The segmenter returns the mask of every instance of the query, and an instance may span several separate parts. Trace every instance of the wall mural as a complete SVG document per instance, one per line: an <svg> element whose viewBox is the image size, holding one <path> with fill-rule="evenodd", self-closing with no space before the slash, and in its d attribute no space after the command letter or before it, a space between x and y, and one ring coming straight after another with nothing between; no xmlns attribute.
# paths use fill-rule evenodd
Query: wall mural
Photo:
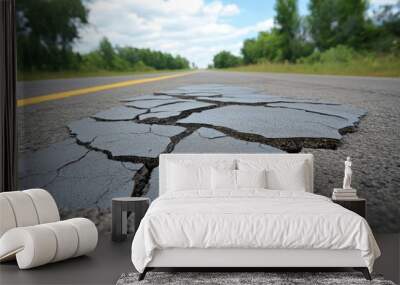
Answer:
<svg viewBox="0 0 400 285"><path fill-rule="evenodd" d="M87 118L72 122L67 125L71 138L25 156L21 163L20 180L20 188L42 187L49 190L54 196L61 207L68 210L66 215L72 215L76 211L96 209L93 215L97 216L108 215L111 198L121 196L147 196L154 200L158 195L158 157L160 153L201 153L212 152L235 153L277 153L282 152L297 153L307 149L336 149L341 143L342 135L356 131L358 123L367 114L365 110L346 105L326 101L275 96L249 88L215 84L204 84L185 86L171 90L162 91L121 100L121 105L98 113ZM330 196L332 189L327 189L317 181L315 187L317 193ZM380 230L384 229L373 216L368 219L372 226Z"/></svg>
<svg viewBox="0 0 400 285"><path fill-rule="evenodd" d="M400 233L400 100L400 37L398 30L400 4L380 5L361 0L337 1L333 5L319 5L320 1L196 1L170 1L50 0L46 1L16 0L17 32L19 175L19 189L43 187L54 195L63 217L85 216L95 221L100 231L110 230L110 215L111 198L121 196L145 196L155 199L158 195L158 158L161 153L310 153L314 155L315 193L331 197L334 188L342 187L346 156L352 159L351 184L367 202L367 220L375 232ZM339 76L319 76L332 73Z"/></svg>

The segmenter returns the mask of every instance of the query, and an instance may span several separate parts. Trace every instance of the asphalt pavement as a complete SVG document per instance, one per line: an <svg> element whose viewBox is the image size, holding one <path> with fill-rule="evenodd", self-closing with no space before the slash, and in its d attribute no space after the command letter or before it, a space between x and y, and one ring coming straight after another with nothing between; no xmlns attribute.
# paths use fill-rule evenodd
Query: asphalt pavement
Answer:
<svg viewBox="0 0 400 285"><path fill-rule="evenodd" d="M192 85L207 84L221 84L236 87L248 87L266 95L288 97L299 100L328 101L366 111L366 115L360 120L357 128L351 132L344 134L336 148L305 147L300 151L313 153L315 157L315 188L317 193L329 196L333 188L341 186L343 174L343 160L349 155L353 158L354 184L360 195L368 199L368 220L376 232L400 232L400 226L400 162L400 79L388 78L329 76L283 74L199 71L184 76L100 91L26 106L18 109L19 139L19 148L23 167L30 168L24 161L32 158L34 154L50 148L59 151L59 146L75 144L68 125L114 107L121 107L121 100L143 95L150 95L155 92ZM158 77L166 74L150 74L137 76L83 78L24 82L18 83L18 98L29 98L84 88L143 78ZM101 170L112 168L121 173L128 170L140 174L138 162L131 165L116 166L114 161L108 161L103 153L94 152L86 153L84 148L76 151L89 157L95 161L107 161L110 165ZM121 184L127 178L121 177ZM38 172L39 181L42 174Z"/></svg>

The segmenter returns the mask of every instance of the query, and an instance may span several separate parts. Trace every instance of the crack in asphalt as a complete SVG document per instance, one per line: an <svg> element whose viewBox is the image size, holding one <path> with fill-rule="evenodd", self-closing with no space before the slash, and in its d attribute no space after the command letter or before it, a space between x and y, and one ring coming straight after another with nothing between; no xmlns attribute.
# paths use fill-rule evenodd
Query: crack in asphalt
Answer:
<svg viewBox="0 0 400 285"><path fill-rule="evenodd" d="M228 135L224 135L212 137L208 137L203 135L199 132L196 133L200 136L199 137L206 139L212 140L217 139L229 137Z"/></svg>
<svg viewBox="0 0 400 285"><path fill-rule="evenodd" d="M347 121L349 120L345 117L339 115L335 115L321 112L315 111L310 110L302 108L289 107L285 106L274 106L268 105L264 107L271 108L276 108L289 109L303 111L310 113L312 113L325 116L334 117L346 120ZM308 102L307 104L309 104Z"/></svg>
<svg viewBox="0 0 400 285"><path fill-rule="evenodd" d="M59 176L60 178L60 174L62 170L70 165L74 164L80 161L86 157L91 150L87 150L83 155L76 159L69 161L66 163L62 165L56 169L56 173L55 175L49 182L42 186L42 188L45 188L52 184Z"/></svg>
<svg viewBox="0 0 400 285"><path fill-rule="evenodd" d="M199 113L203 111L208 110L214 109L220 107L218 105L214 105L212 106L208 106L196 108L191 109L182 111L177 111L178 115L165 118L160 118L152 117L137 121L138 123L149 124L171 125L173 125L179 120L187 117L194 113ZM162 113L162 111L159 112Z"/></svg>
<svg viewBox="0 0 400 285"><path fill-rule="evenodd" d="M126 169L132 171L136 171L140 169L141 168L135 168L137 169L133 168L129 168L126 164L128 162L122 161L121 162L121 166Z"/></svg>
<svg viewBox="0 0 400 285"><path fill-rule="evenodd" d="M114 176L115 175L110 175L111 179L107 180L107 185L106 190L101 193L95 201L94 204L97 205L105 195L111 191L112 191L111 185L113 184ZM123 186L129 183L132 179L130 178L123 182L120 186Z"/></svg>
<svg viewBox="0 0 400 285"><path fill-rule="evenodd" d="M225 134L230 137L238 139L244 141L260 143L268 145L290 153L296 153L300 152L303 147L312 148L320 148L335 149L340 141L335 139L321 138L310 138L306 137L302 138L301 137L291 138L268 138L258 134L240 132L230 128L208 124L184 123L177 123L177 126L188 127L198 127L196 128L205 127L210 128L216 130Z"/></svg>
<svg viewBox="0 0 400 285"><path fill-rule="evenodd" d="M161 95L165 95L179 98L184 99L195 99L199 97L204 97L202 96L189 95L192 94L209 94L213 92L202 91L204 92L198 91L200 92L188 92L176 93L158 92L154 92L153 95L157 96ZM224 95L222 94L217 92L216 91L214 95L204 96L205 97L215 98L216 97L221 97Z"/></svg>
<svg viewBox="0 0 400 285"><path fill-rule="evenodd" d="M127 102L129 103L124 105L128 108L133 108L143 110L150 110L150 109L159 107L166 106L179 103L181 103L184 101L177 101L165 103L163 103L159 105L152 106L151 108L145 107L144 108L131 105L127 105L130 104L135 101L130 101L132 102ZM136 101L141 101L142 100L138 100Z"/></svg>
<svg viewBox="0 0 400 285"><path fill-rule="evenodd" d="M178 143L195 132L202 138L212 140L226 137L230 137L244 141L258 143L260 148L264 146L271 146L290 153L298 153L304 148L315 148L336 149L340 143L340 139L299 137L291 138L268 138L258 134L242 132L226 127L202 123L178 123L178 120L186 118L194 113L197 113L226 106L238 105L251 106L263 106L267 108L281 108L297 110L327 116L343 119L347 121L349 120L342 116L300 108L284 106L271 106L267 104L286 103L298 103L333 106L340 106L336 103L286 100L279 100L271 102L226 102L214 101L206 98L229 98L217 93L206 97L198 96L190 96L190 94L209 94L212 92L186 92L172 94L167 92L157 92L153 93L155 97L158 95L165 95L188 101L188 99L197 102L209 103L214 105L209 106L177 111L178 115L162 118L152 117L140 120L138 116L153 113L163 113L163 111L153 112L151 110L158 107L172 105L180 102L170 102L150 108L142 108L131 106L125 106L130 108L134 108L147 111L128 120L110 120L94 118L97 121L130 121L141 124L149 124L149 130L145 132L130 132L127 134L144 134L151 133L157 136L169 138L170 141L162 153L171 153ZM76 134L70 134L75 137L78 144L85 146L88 150L84 156L85 156L91 151L96 151L104 153L110 160L120 161L124 168L130 171L135 171L133 178L133 187L131 196L143 196L148 188L149 182L154 168L158 167L158 158L135 155L114 156L110 150L98 148L92 145L97 137L86 143L79 140ZM165 126L179 126L186 129L175 136L162 135L153 130L153 124ZM224 135L213 137L207 137L196 131L202 127L209 128L223 133ZM338 130L340 134L344 134L356 131L357 121L351 126L343 128ZM138 169L133 169L126 166L125 162L136 163L143 163L142 167ZM80 157L77 161L72 161L63 167L78 161L84 157ZM100 196L103 196L110 190L108 189ZM359 120L363 117L359 115ZM235 97L229 97L235 99Z"/></svg>

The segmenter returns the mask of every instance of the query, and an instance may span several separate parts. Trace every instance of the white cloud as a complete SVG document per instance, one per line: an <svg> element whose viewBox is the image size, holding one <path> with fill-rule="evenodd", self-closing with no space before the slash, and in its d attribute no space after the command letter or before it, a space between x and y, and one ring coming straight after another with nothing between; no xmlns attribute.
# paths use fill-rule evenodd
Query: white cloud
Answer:
<svg viewBox="0 0 400 285"><path fill-rule="evenodd" d="M236 15L240 13L240 10L238 6L234 4L230 4L224 5L223 3L219 2L213 2L208 5L205 5L203 8L205 14L210 15L214 15L219 16L217 15L226 16L232 16Z"/></svg>
<svg viewBox="0 0 400 285"><path fill-rule="evenodd" d="M271 29L273 25L273 19L267 19L251 26L239 27L230 24L228 20L240 13L240 8L235 4L224 4L218 0L207 4L202 0L93 0L86 3L89 9L89 21L91 25L81 30L81 39L76 45L76 49L82 52L86 52L95 48L102 37L106 36L114 45L144 47L182 55L199 66L204 67L211 62L214 54L223 49L239 54L241 44L244 38L254 35L258 31Z"/></svg>
<svg viewBox="0 0 400 285"><path fill-rule="evenodd" d="M392 5L397 3L399 1L397 0L370 0L370 4L375 5Z"/></svg>

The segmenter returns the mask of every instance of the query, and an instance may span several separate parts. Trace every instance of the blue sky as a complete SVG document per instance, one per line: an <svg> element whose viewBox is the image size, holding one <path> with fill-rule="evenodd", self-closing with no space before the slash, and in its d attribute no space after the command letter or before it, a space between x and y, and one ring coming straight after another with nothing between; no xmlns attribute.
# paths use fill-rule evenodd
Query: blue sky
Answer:
<svg viewBox="0 0 400 285"><path fill-rule="evenodd" d="M275 15L275 11L274 7L276 1L272 0L261 1L247 0L243 0L229 1L225 0L221 2L227 5L233 3L237 5L240 9L240 13L236 16L229 19L228 18L228 22L233 25L240 27L250 26L255 23L260 22L266 19L272 19ZM305 16L308 12L308 0L298 0L298 7L300 15ZM256 36L257 33L251 33L250 36Z"/></svg>
<svg viewBox="0 0 400 285"><path fill-rule="evenodd" d="M275 1L252 1L247 0L227 1L225 0L221 2L227 4L232 3L236 4L240 8L241 12L236 18L231 20L239 25L250 25L255 22L260 21L266 18L270 18L274 17L275 13L274 9ZM303 15L307 14L307 10L308 0L299 0L298 2L299 14Z"/></svg>
<svg viewBox="0 0 400 285"><path fill-rule="evenodd" d="M205 67L212 62L213 55L222 50L227 50L238 55L244 39L256 36L259 31L270 30L273 26L275 0L269 0L136 0L90 0L85 3L89 10L89 26L82 28L80 32L81 40L76 44L75 49L81 52L87 52L96 48L101 38L105 35L114 45L123 46L131 46L152 49L182 55L200 67ZM307 15L308 0L298 0L299 14ZM396 0L371 0L373 8L378 5L396 2Z"/></svg>

